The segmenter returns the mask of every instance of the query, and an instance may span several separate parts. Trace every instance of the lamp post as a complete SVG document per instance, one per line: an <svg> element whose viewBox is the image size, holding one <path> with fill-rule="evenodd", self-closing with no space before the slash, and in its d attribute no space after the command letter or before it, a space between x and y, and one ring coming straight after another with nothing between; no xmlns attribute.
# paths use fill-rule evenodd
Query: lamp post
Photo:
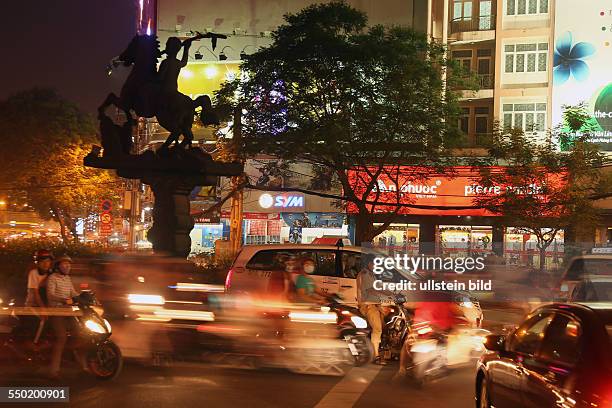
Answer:
<svg viewBox="0 0 612 408"><path fill-rule="evenodd" d="M230 250L232 256L236 256L240 250L242 243L243 200L243 187L240 186L243 180L244 176L232 176L232 186L234 193L231 199L230 222ZM242 112L242 107L239 103L234 112L233 123L232 155L233 160L238 161L244 164L240 152L240 146L242 139L242 126L241 122Z"/></svg>

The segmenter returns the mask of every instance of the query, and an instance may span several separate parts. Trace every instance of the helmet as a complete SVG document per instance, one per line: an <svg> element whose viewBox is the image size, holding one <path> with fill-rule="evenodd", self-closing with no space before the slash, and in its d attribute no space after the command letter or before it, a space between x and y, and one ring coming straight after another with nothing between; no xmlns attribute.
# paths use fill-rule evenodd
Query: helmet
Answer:
<svg viewBox="0 0 612 408"><path fill-rule="evenodd" d="M56 264L60 264L62 262L68 262L72 263L72 258L65 254L56 259L55 262Z"/></svg>
<svg viewBox="0 0 612 408"><path fill-rule="evenodd" d="M43 261L41 260L49 259L53 260L54 259L53 255L51 251L44 249L40 249L42 250L38 250L35 255L35 261L38 262Z"/></svg>

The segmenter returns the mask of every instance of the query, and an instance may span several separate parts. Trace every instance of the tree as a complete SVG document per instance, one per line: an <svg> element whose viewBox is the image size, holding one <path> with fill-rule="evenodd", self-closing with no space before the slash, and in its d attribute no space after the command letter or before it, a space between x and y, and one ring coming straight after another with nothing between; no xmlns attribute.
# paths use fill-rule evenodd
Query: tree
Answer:
<svg viewBox="0 0 612 408"><path fill-rule="evenodd" d="M120 181L109 172L85 167L82 160L89 150L89 145L96 140L94 122L91 117L80 111L76 105L63 99L54 90L34 88L14 95L0 103L0 135L4 143L3 147L0 151L0 160L3 164L3 170L0 176L0 184L3 188L12 192L12 196L16 198L22 193L29 204L45 219L53 218L60 224L62 237L66 243L71 238L76 239L76 218L87 216L93 213L102 198L117 199Z"/></svg>
<svg viewBox="0 0 612 408"><path fill-rule="evenodd" d="M371 240L386 228L400 209L410 205L401 190L405 185L426 179L434 171L438 171L452 160L446 151L460 140L455 118L458 111L454 86L446 86L442 76L452 64L446 58L443 46L408 28L375 26L367 28L367 15L341 2L309 6L298 13L285 15L285 23L272 33L273 44L247 57L241 66L242 75L234 81L226 82L217 95L218 105L229 105L243 109L241 149L244 155L269 154L286 160L311 164L325 181L313 180L313 186L329 186L330 176L340 192L322 193L313 189L305 192L343 201L357 216L356 243ZM377 189L380 176L395 182L395 192ZM382 226L374 227L374 213L384 213ZM460 75L449 76L450 85L462 80Z"/></svg>
<svg viewBox="0 0 612 408"><path fill-rule="evenodd" d="M546 143L540 145L527 137L521 129L496 130L493 136L489 150L490 156L486 163L480 162L480 184L488 189L489 193L478 196L475 200L476 204L499 216L502 224L508 226L515 226L519 231L533 235L537 240L536 246L539 251L540 272L544 270L546 250L554 240L559 231L579 228L586 229L595 225L599 215L593 204L593 197L601 192L602 182L599 167L603 162L603 157L596 146L587 142L588 135L576 136L565 152L561 152L551 139ZM565 125L576 130L581 128L586 117L584 107L573 107L566 110L564 114Z"/></svg>

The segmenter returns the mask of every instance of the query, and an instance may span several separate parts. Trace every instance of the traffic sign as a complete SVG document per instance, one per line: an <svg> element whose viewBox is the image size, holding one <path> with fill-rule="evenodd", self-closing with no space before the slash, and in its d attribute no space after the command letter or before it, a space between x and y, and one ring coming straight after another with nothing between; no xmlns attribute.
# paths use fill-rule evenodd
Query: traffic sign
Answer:
<svg viewBox="0 0 612 408"><path fill-rule="evenodd" d="M101 211L104 213L110 212L112 209L112 203L110 200L106 199L105 199L101 201L100 206Z"/></svg>

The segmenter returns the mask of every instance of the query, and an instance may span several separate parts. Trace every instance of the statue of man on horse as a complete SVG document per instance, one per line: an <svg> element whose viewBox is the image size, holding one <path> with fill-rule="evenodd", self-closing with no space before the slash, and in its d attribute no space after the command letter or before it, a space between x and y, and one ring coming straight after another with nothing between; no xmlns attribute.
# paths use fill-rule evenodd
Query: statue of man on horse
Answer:
<svg viewBox="0 0 612 408"><path fill-rule="evenodd" d="M193 139L192 127L196 108L202 107L201 119L204 125L219 124L218 120L212 109L212 103L209 96L203 95L194 100L178 91L178 79L181 69L187 65L189 49L192 43L203 38L211 38L214 46L218 38L228 38L224 35L211 33L198 34L181 42L179 38L171 37L167 40L165 49L162 53L159 48L159 42L155 36L143 35L136 35L121 54L111 62L115 66L120 64L133 67L118 96L111 92L99 109L102 111L112 104L124 111L128 120L132 118L131 113L132 109L138 116L149 118L156 117L159 124L171 133L161 148L168 148L173 142L182 147L191 146ZM167 57L161 63L158 72L157 67L158 60L164 53ZM178 60L177 55L183 49L182 59ZM182 134L182 143L177 142Z"/></svg>

